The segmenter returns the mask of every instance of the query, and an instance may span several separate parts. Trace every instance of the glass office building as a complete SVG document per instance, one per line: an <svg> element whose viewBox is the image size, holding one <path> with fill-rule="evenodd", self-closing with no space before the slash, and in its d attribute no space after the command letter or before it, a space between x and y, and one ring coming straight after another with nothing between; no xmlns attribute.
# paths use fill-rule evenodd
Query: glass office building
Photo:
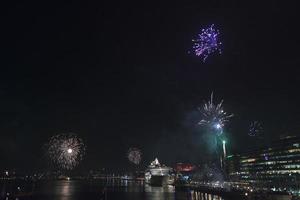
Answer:
<svg viewBox="0 0 300 200"><path fill-rule="evenodd" d="M258 187L266 188L270 188L274 190L300 190L300 137L286 137L274 142L268 147L255 150L244 153L238 155L234 155L228 156L226 160L226 164L228 176L231 181L237 181L250 183L252 185Z"/></svg>

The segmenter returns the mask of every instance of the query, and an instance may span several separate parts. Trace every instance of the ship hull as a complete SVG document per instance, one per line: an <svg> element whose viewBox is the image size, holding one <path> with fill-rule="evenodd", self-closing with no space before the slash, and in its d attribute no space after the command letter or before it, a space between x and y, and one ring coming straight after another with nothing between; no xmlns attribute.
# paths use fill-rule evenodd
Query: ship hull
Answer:
<svg viewBox="0 0 300 200"><path fill-rule="evenodd" d="M174 183L174 178L169 176L162 176L154 175L147 179L145 179L147 184L148 184L152 186L158 186L169 185L173 185Z"/></svg>
<svg viewBox="0 0 300 200"><path fill-rule="evenodd" d="M152 186L162 186L164 181L162 180L164 180L164 176L152 176L149 181L148 184Z"/></svg>

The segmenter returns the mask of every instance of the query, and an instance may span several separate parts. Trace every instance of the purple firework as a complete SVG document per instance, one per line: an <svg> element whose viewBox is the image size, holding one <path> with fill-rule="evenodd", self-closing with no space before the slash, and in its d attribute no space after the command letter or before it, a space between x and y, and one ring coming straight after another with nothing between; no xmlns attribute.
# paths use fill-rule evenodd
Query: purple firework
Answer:
<svg viewBox="0 0 300 200"><path fill-rule="evenodd" d="M209 28L205 29L202 29L201 33L198 34L198 38L191 41L195 42L194 43L193 46L193 50L196 56L198 56L202 58L204 63L209 55L217 51L218 52L221 54L221 49L220 47L222 43L219 40L218 35L219 37L219 32L218 30L214 28L214 24L212 24Z"/></svg>
<svg viewBox="0 0 300 200"><path fill-rule="evenodd" d="M261 123L258 122L258 121L254 121L250 123L248 135L251 136L257 136L261 135L261 134L263 130Z"/></svg>

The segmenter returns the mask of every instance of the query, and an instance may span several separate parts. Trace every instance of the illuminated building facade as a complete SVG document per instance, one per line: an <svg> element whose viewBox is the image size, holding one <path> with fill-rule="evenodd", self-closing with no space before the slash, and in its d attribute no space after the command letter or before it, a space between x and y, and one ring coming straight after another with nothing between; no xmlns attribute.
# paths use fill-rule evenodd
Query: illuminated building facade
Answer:
<svg viewBox="0 0 300 200"><path fill-rule="evenodd" d="M196 169L196 166L192 164L188 163L177 163L175 167L175 170L177 174L176 176L177 182L176 184L180 184L181 183L185 184L186 182L190 180L191 177L194 173Z"/></svg>
<svg viewBox="0 0 300 200"><path fill-rule="evenodd" d="M192 164L188 163L177 163L175 169L177 172L190 172L196 169L196 166Z"/></svg>
<svg viewBox="0 0 300 200"><path fill-rule="evenodd" d="M227 156L227 172L229 177L231 181L240 181L249 183L258 187L270 188L274 188L274 190L299 190L300 186L300 137L286 137L272 143L271 147L256 150L238 155Z"/></svg>

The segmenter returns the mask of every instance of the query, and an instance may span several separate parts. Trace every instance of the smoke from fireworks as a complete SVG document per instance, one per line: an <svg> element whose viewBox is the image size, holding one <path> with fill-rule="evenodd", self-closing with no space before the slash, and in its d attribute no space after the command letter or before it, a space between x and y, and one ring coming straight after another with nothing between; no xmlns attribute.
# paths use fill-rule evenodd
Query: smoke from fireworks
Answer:
<svg viewBox="0 0 300 200"><path fill-rule="evenodd" d="M209 129L213 129L215 133L216 133L219 135L223 133L223 126L224 128L226 121L227 123L232 116L233 118L233 114L227 114L224 110L222 104L223 104L223 100L219 103L218 104L214 104L213 99L213 92L211 95L211 100L206 103L204 103L203 107L199 109L202 115L202 117L201 121L197 124L208 127Z"/></svg>
<svg viewBox="0 0 300 200"><path fill-rule="evenodd" d="M136 148L130 148L127 155L129 161L137 165L141 162L142 156L142 154L140 150Z"/></svg>
<svg viewBox="0 0 300 200"><path fill-rule="evenodd" d="M250 123L248 135L251 136L258 136L262 133L263 129L261 124L257 121L254 121Z"/></svg>
<svg viewBox="0 0 300 200"><path fill-rule="evenodd" d="M53 163L57 165L59 168L63 169L70 170L77 166L82 159L85 152L85 146L81 138L78 137L74 134L70 133L68 134L61 134L51 137L47 145L47 153Z"/></svg>
<svg viewBox="0 0 300 200"><path fill-rule="evenodd" d="M209 55L215 52L219 52L221 55L221 49L220 47L222 43L219 40L218 35L219 37L219 32L218 30L214 28L214 24L212 24L209 28L203 29L202 29L201 33L198 34L198 37L199 38L191 40L194 42L193 46L193 50L196 56L198 56L202 58L203 60L204 63L205 61Z"/></svg>

